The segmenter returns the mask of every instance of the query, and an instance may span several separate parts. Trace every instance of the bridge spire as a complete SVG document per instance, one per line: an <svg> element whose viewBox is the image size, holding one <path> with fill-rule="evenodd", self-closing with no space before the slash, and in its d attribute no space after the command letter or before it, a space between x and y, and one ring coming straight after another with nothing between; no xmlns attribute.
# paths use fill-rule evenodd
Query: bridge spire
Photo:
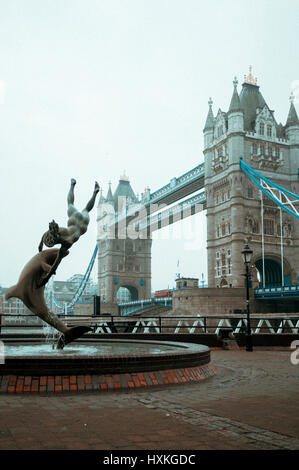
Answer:
<svg viewBox="0 0 299 470"><path fill-rule="evenodd" d="M103 195L103 190L101 187L100 191L100 195L98 205L99 205L105 202L105 199Z"/></svg>
<svg viewBox="0 0 299 470"><path fill-rule="evenodd" d="M295 97L293 91L290 96L290 107L286 124L286 127L295 126L299 125L299 121L297 113L294 105Z"/></svg>
<svg viewBox="0 0 299 470"><path fill-rule="evenodd" d="M112 194L111 185L111 180L109 183L109 187L106 199L106 202L114 203L114 199Z"/></svg>
<svg viewBox="0 0 299 470"><path fill-rule="evenodd" d="M239 96L237 89L238 81L236 77L234 77L233 86L234 84L234 89L230 104L229 111L227 112L232 112L241 111L242 109L242 108Z"/></svg>
<svg viewBox="0 0 299 470"><path fill-rule="evenodd" d="M249 73L246 77L246 73L244 76L244 83L245 83L257 86L257 80L256 76L255 79L252 74L252 67L250 64L249 69Z"/></svg>
<svg viewBox="0 0 299 470"><path fill-rule="evenodd" d="M212 109L213 102L211 97L208 102L209 106L209 109L204 129L204 133L206 131L214 128L214 117Z"/></svg>

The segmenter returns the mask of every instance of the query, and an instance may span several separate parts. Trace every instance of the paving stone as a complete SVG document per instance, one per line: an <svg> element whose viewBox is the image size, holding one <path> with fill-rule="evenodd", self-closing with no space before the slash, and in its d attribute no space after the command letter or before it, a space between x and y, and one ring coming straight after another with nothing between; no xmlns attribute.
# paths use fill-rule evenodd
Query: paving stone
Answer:
<svg viewBox="0 0 299 470"><path fill-rule="evenodd" d="M290 364L289 355L281 351L255 351L249 354L242 350L212 351L212 359L218 368L218 374L208 379L190 382L182 385L153 386L153 380L160 381L152 374L135 375L132 390L115 391L114 386L121 382L117 376L112 379L113 391L108 391L108 383L104 376L101 381L92 377L70 378L69 386L84 385L85 390L81 392L65 392L55 395L54 386L63 388L63 376L60 383L55 383L55 377L40 378L39 387L46 387L48 395L15 393L17 382L21 390L25 385L25 377L9 377L5 385L14 389L14 393L0 394L0 449L103 449L107 450L162 449L277 449L299 449L299 414L298 391L299 368ZM169 381L173 374L162 375L158 379ZM100 385L106 385L106 390L100 391ZM92 391L86 390L88 386L93 386ZM36 376L32 380L36 388ZM131 377L127 375L126 385ZM191 376L186 371L185 378ZM137 381L144 386L136 386ZM183 376L181 370L177 377ZM128 435L136 437L129 440ZM150 379L151 387L147 387Z"/></svg>

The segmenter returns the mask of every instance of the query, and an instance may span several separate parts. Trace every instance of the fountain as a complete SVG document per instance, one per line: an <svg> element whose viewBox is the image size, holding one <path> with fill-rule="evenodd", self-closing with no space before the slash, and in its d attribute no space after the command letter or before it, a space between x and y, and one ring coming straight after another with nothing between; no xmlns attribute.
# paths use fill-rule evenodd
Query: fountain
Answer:
<svg viewBox="0 0 299 470"><path fill-rule="evenodd" d="M196 381L215 374L216 370L211 361L209 347L197 344L166 341L126 340L99 338L91 333L92 329L83 325L70 328L53 313L49 311L44 298L45 285L56 271L63 258L68 255L72 245L86 231L89 220L89 211L93 208L99 187L96 182L92 197L81 214L74 207L74 188L76 181L72 178L68 198L68 228L59 227L54 220L49 225L49 229L43 236L39 246L39 251L25 266L20 276L18 283L7 291L6 298L19 297L30 310L45 322L43 330L45 339L44 343L37 343L35 338L26 337L26 342L13 338L5 340L5 361L0 367L0 392L36 392L69 391L82 389L82 377L84 377L89 390L92 382L95 390L127 387L160 385ZM42 250L44 244L50 248L57 244L61 245L60 249ZM57 343L57 330L60 334ZM62 377L65 385L63 389Z"/></svg>

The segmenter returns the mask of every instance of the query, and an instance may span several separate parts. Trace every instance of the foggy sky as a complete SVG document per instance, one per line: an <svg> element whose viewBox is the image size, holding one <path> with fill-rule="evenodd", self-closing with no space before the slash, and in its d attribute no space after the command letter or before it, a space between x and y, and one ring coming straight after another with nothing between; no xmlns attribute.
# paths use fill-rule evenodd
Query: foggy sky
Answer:
<svg viewBox="0 0 299 470"><path fill-rule="evenodd" d="M210 2L191 0L0 0L0 141L1 163L1 254L0 285L7 287L15 283L23 266L36 252L41 237L53 218L63 227L67 223L66 197L71 177L77 178L75 205L82 209L91 195L95 180L99 181L106 195L110 179L113 191L125 169L135 193L141 193L147 185L154 191L203 161L203 138L202 131L208 110L208 99L212 96L214 114L220 109L227 112L233 89L232 80L237 76L240 90L244 75L251 64L262 93L270 108L275 110L276 120L285 124L289 107L289 95L299 77L298 56L298 37L299 9L297 0L276 1L256 0L250 2L231 0ZM205 214L200 214L175 226L170 239L162 231L153 243L152 256L153 290L173 285L178 259L181 273L187 276L200 277L202 272L206 274L206 249ZM55 280L63 280L75 273L84 273L96 244L96 207L92 213L88 232L72 247L70 255L60 265ZM298 111L298 88L295 103ZM96 280L96 266L92 276Z"/></svg>

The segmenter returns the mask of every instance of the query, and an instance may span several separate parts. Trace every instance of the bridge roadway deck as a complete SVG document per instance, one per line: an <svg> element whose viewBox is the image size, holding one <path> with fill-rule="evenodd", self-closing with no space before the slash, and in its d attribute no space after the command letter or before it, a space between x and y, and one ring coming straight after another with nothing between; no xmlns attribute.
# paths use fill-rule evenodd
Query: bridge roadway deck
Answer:
<svg viewBox="0 0 299 470"><path fill-rule="evenodd" d="M95 449L116 450L161 449L165 450L244 449L299 449L299 410L298 391L299 365L291 365L289 350L280 351L256 350L250 353L243 350L235 351L214 350L211 357L219 372L216 376L198 383L155 388L130 392L79 393L71 395L2 395L0 403L0 449Z"/></svg>

